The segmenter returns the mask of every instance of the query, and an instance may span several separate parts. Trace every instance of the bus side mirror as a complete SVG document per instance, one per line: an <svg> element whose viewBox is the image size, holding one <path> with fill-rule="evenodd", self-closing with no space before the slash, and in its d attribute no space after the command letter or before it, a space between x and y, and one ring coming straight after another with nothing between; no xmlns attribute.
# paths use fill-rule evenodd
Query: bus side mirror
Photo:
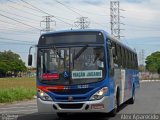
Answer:
<svg viewBox="0 0 160 120"><path fill-rule="evenodd" d="M32 55L30 53L28 56L28 66L32 66Z"/></svg>

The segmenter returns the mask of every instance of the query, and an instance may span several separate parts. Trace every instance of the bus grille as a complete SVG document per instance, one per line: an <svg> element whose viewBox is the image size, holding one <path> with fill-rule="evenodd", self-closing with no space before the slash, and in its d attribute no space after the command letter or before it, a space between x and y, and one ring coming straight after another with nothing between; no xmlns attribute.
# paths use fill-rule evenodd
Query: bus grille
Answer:
<svg viewBox="0 0 160 120"><path fill-rule="evenodd" d="M60 108L65 109L81 109L83 105L83 103L78 103L76 104L58 104Z"/></svg>
<svg viewBox="0 0 160 120"><path fill-rule="evenodd" d="M82 101L86 101L87 99L87 97L73 97L73 100L71 101L77 102ZM57 101L64 102L68 101L67 102L69 101L68 98L68 97L55 97L56 102Z"/></svg>
<svg viewBox="0 0 160 120"><path fill-rule="evenodd" d="M84 89L66 89L58 91L53 90L51 89L47 89L50 91L54 93L55 94L60 95L64 95L68 94L66 95L80 94L85 94L93 89L91 88L88 88Z"/></svg>

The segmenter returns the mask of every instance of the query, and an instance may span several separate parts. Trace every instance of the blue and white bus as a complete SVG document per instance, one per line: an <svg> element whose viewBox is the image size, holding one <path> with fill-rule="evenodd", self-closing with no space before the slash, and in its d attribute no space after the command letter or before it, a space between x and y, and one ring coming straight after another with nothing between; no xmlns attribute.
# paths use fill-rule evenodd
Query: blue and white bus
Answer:
<svg viewBox="0 0 160 120"><path fill-rule="evenodd" d="M138 70L137 55L135 51L124 45L111 36L106 32L102 30L69 30L67 31L62 31L47 33L41 35L37 47L37 74L36 78L37 86L37 101L38 111L41 113L57 113L58 117L63 117L71 113L88 113L92 112L105 113L110 113L113 115L115 115L120 105L125 102L128 101L133 104L135 99L135 92L139 86ZM29 65L33 64L32 63L32 56L33 55L29 54Z"/></svg>

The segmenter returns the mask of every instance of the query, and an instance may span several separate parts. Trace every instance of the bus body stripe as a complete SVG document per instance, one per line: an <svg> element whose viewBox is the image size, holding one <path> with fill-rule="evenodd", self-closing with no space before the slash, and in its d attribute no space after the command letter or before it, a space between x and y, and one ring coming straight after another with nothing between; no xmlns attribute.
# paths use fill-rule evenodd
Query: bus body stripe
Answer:
<svg viewBox="0 0 160 120"><path fill-rule="evenodd" d="M64 90L66 88L63 86L37 86L37 89L39 89L45 92L49 92L51 90Z"/></svg>
<svg viewBox="0 0 160 120"><path fill-rule="evenodd" d="M124 102L125 96L125 70L121 70L121 77L122 89L122 99L121 97L122 100L122 104Z"/></svg>

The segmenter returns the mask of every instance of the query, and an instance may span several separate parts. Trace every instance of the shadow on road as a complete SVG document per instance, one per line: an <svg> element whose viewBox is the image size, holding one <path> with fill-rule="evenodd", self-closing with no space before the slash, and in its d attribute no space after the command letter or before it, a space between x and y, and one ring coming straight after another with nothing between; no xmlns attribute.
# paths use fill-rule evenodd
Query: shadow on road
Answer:
<svg viewBox="0 0 160 120"><path fill-rule="evenodd" d="M58 118L56 114L43 114L33 113L35 114L26 115L19 117L18 120L108 120L109 118L109 116L107 115L95 113L93 114L94 113L90 114L91 113L87 114L71 114L64 118Z"/></svg>
<svg viewBox="0 0 160 120"><path fill-rule="evenodd" d="M45 114L33 113L35 114L24 115L18 118L17 120L119 120L119 117L121 116L117 115L114 117L112 117L108 114L93 113L83 114L71 114L64 118L58 118L56 114ZM119 111L120 111L126 107L127 105L128 104L123 104L122 106L121 104Z"/></svg>

